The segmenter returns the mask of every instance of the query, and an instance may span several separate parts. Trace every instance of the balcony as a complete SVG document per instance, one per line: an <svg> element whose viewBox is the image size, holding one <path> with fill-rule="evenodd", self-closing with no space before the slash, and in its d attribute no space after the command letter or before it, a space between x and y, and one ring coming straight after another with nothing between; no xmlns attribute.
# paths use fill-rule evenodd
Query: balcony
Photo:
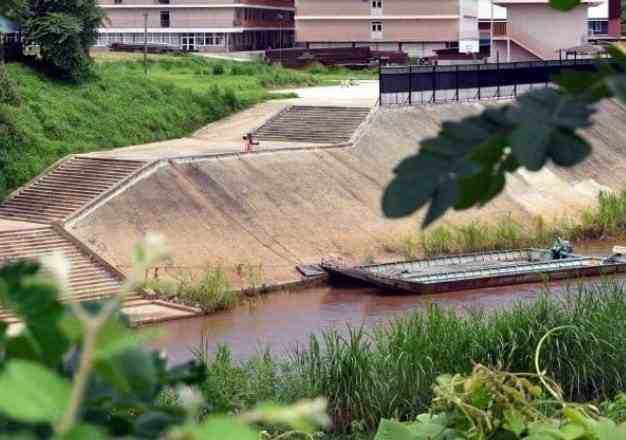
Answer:
<svg viewBox="0 0 626 440"><path fill-rule="evenodd" d="M275 20L248 19L235 19L233 23L234 27L251 28L276 28L293 29L295 26L294 21L286 20L281 21Z"/></svg>
<svg viewBox="0 0 626 440"><path fill-rule="evenodd" d="M248 5L267 6L271 6L281 8L294 8L295 4L294 0L234 0L234 3Z"/></svg>

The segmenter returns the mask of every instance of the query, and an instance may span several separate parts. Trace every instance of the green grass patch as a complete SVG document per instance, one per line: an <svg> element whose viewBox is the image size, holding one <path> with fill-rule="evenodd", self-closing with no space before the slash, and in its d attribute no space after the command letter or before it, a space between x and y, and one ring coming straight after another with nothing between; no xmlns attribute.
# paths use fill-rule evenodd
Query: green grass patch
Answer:
<svg viewBox="0 0 626 440"><path fill-rule="evenodd" d="M243 63L191 57L149 57L149 74L145 76L140 56L121 59L105 58L96 64L94 78L82 84L68 84L52 80L23 65L15 64L7 66L8 78L0 76L0 84L14 83L16 93L22 100L15 100L4 91L0 104L0 199L9 191L25 183L57 160L71 153L83 153L182 137L208 123L262 101L276 97L268 92L272 89L321 84L331 75L286 69L259 63Z"/></svg>
<svg viewBox="0 0 626 440"><path fill-rule="evenodd" d="M519 222L510 216L504 216L493 222L476 221L459 225L444 225L436 226L425 231L418 231L389 239L385 244L385 249L390 252L402 255L405 259L414 259L441 255L533 247L549 247L558 237L572 241L595 240L611 238L615 239L624 237L626 230L626 190L618 193L600 192L596 206L582 211L578 216L559 219L548 223L540 216L534 218L529 222Z"/></svg>
<svg viewBox="0 0 626 440"><path fill-rule="evenodd" d="M414 420L416 415L428 409L432 396L432 383L442 374L469 374L476 362L514 372L535 372L534 360L535 350L540 340L549 330L562 326L574 326L550 337L542 348L540 363L552 378L562 386L565 398L572 401L598 401L615 396L624 389L626 378L626 296L622 285L611 280L589 287L580 286L560 299L545 295L530 303L520 303L505 311L488 312L477 310L461 314L434 306L369 330L349 328L347 332L328 331L319 336L311 336L308 345L292 352L289 360L276 360L268 352L243 363L233 362L228 348L222 347L213 358L200 348L198 354L207 364L208 378L202 389L209 405L219 412L237 412L263 401L292 402L302 398L324 396L328 398L335 432L374 431L380 419L397 417L402 420Z"/></svg>

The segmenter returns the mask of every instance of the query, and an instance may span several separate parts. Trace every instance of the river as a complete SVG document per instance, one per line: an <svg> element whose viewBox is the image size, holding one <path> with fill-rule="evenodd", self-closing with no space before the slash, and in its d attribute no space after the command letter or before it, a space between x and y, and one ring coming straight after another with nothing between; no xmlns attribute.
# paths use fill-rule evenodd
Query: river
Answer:
<svg viewBox="0 0 626 440"><path fill-rule="evenodd" d="M298 344L306 343L309 335L333 328L345 332L348 326L355 327L363 326L367 328L429 305L435 304L461 311L468 308L480 308L491 310L510 306L516 302L532 299L549 287L551 294L562 294L568 287L575 288L576 280L563 283L553 283L549 286L534 284L492 288L430 295L405 295L366 288L343 288L325 287L290 293L277 293L262 297L249 304L242 305L230 311L217 313L202 317L163 323L155 326L160 332L160 337L151 343L152 347L165 350L171 362L175 364L192 358L192 349L196 349L204 343L208 352L215 352L219 344L226 344L231 348L234 358L238 360L247 359L269 347L274 355L283 355ZM585 283L600 283L600 279L586 279Z"/></svg>

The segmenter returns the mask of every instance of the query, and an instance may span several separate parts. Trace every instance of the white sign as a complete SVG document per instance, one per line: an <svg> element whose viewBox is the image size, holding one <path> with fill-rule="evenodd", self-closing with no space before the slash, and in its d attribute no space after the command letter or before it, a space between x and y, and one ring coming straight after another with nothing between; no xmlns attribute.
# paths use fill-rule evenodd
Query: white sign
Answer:
<svg viewBox="0 0 626 440"><path fill-rule="evenodd" d="M467 54L472 53L479 53L480 51L480 47L479 40L462 40L460 41L459 42L459 52Z"/></svg>

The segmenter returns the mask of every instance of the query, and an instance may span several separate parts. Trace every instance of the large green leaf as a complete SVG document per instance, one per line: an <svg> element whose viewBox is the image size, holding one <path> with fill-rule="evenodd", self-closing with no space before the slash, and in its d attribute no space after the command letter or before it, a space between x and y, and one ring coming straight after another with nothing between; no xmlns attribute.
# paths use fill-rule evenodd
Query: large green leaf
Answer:
<svg viewBox="0 0 626 440"><path fill-rule="evenodd" d="M211 417L200 425L190 424L172 431L167 437L170 440L206 440L210 439L223 440L231 439L235 440L258 440L258 435L253 429L234 418L222 417Z"/></svg>
<svg viewBox="0 0 626 440"><path fill-rule="evenodd" d="M15 420L23 422L47 422L52 424L59 420L64 413L69 401L71 392L71 384L43 366L28 361L20 360L11 360L6 365L4 370L0 376L0 410Z"/></svg>

